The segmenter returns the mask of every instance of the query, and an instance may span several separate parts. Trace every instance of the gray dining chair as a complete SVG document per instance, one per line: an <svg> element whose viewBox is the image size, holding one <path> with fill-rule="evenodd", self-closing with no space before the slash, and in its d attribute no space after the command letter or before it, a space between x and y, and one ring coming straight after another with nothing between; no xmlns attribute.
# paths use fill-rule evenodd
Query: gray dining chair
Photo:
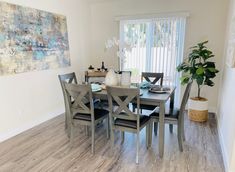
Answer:
<svg viewBox="0 0 235 172"><path fill-rule="evenodd" d="M173 125L177 125L177 130L178 142L180 151L183 151L183 140L185 140L184 125L184 119L185 107L187 103L189 96L192 84L192 82L188 83L184 93L180 108L181 109L170 109L168 113L165 114L165 119L164 123L172 124ZM158 108L149 116L151 117L150 130L149 135L150 133L149 139L150 137L150 146L152 142L152 122L157 123L159 122L159 108Z"/></svg>
<svg viewBox="0 0 235 172"><path fill-rule="evenodd" d="M102 99L100 99L100 104L101 108L108 109L109 108L109 104L107 99L106 98L108 97L102 97ZM124 73L125 72L129 74L131 77L132 73L131 71L115 71L116 74L120 75ZM115 105L115 102L114 103Z"/></svg>
<svg viewBox="0 0 235 172"><path fill-rule="evenodd" d="M66 107L68 114L68 127L70 130L70 141L71 145L73 145L75 124L77 124L91 127L91 138L92 152L94 155L95 149L95 126L99 123L106 119L106 126L107 138L109 138L109 112L106 110L102 109L94 108L94 105L92 95L91 85L80 85L68 83L64 82L65 90L65 95Z"/></svg>
<svg viewBox="0 0 235 172"><path fill-rule="evenodd" d="M164 73L158 73L146 72L142 72L141 77L141 82L145 81L144 80L151 83L153 85L159 84L161 86L163 85L163 81ZM142 110L150 110L150 111L154 110L157 106L140 104L140 108L142 113ZM154 132L156 136L157 134L157 126L158 125L154 124ZM134 103L132 104L133 110L134 112L136 108L136 104ZM173 131L172 126L170 126L170 131Z"/></svg>
<svg viewBox="0 0 235 172"><path fill-rule="evenodd" d="M76 75L73 71L72 73L62 74L64 75L58 75L58 76L62 90L63 94L65 107L68 105L66 105L65 96L65 89L64 82L77 84L77 80ZM67 122L67 117L68 119L67 115L67 112L65 108L65 129L66 131L68 127ZM69 132L68 135L69 137Z"/></svg>
<svg viewBox="0 0 235 172"><path fill-rule="evenodd" d="M156 73L146 72L142 72L141 78L141 82L143 82L145 79L148 83L149 82L154 85L157 84L158 81L160 86L161 85L162 87L163 81L164 73ZM140 104L140 109L152 110L156 108L156 106L150 105L146 105ZM136 104L133 103L133 110L134 112L136 108Z"/></svg>
<svg viewBox="0 0 235 172"><path fill-rule="evenodd" d="M139 94L139 89L137 88L129 88L113 87L109 87L108 85L107 89L110 117L109 115L110 123L111 146L113 149L114 145L114 131L117 130L122 132L122 142L124 141L124 137L125 131L127 132L136 133L137 137L136 144L136 163L139 163L139 142L140 132L145 126L146 128L146 145L148 149L149 144L148 139L149 141L149 126L150 116L140 115L139 110L139 105L140 101ZM136 101L137 103L137 113L132 112L128 107L128 106L132 101Z"/></svg>

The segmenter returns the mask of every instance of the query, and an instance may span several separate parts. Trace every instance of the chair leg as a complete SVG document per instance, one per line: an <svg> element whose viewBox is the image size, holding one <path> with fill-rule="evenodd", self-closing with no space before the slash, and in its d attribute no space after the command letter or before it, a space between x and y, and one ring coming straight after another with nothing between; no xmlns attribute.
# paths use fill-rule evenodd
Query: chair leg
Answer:
<svg viewBox="0 0 235 172"><path fill-rule="evenodd" d="M170 133L173 133L173 124L169 124L169 129Z"/></svg>
<svg viewBox="0 0 235 172"><path fill-rule="evenodd" d="M124 142L125 138L125 132L123 130L121 133L122 140L122 144Z"/></svg>
<svg viewBox="0 0 235 172"><path fill-rule="evenodd" d="M158 122L154 122L154 132L155 136L157 136L158 128Z"/></svg>
<svg viewBox="0 0 235 172"><path fill-rule="evenodd" d="M136 146L136 164L139 164L139 132L137 132L137 138L136 143L137 141Z"/></svg>
<svg viewBox="0 0 235 172"><path fill-rule="evenodd" d="M67 124L67 129L65 131L69 139L70 139L71 133L71 129L70 128L72 127Z"/></svg>
<svg viewBox="0 0 235 172"><path fill-rule="evenodd" d="M149 126L149 147L151 147L152 141L152 133L153 123L154 122L150 121Z"/></svg>
<svg viewBox="0 0 235 172"><path fill-rule="evenodd" d="M87 130L87 126L84 125L85 135L86 136L88 136Z"/></svg>
<svg viewBox="0 0 235 172"><path fill-rule="evenodd" d="M187 140L185 138L185 136L184 123L184 121L183 119L181 124L182 128L182 133L183 141Z"/></svg>
<svg viewBox="0 0 235 172"><path fill-rule="evenodd" d="M111 145L111 149L113 153L114 149L114 131L115 130L111 129L110 133L111 139L111 143L110 141Z"/></svg>
<svg viewBox="0 0 235 172"><path fill-rule="evenodd" d="M68 128L68 125L67 114L65 112L65 132Z"/></svg>
<svg viewBox="0 0 235 172"><path fill-rule="evenodd" d="M148 150L149 146L149 136L150 128L150 124L146 125L146 147Z"/></svg>
<svg viewBox="0 0 235 172"><path fill-rule="evenodd" d="M94 122L91 126L91 130L92 138L91 137L92 141L92 153L94 156L95 152L95 127Z"/></svg>
<svg viewBox="0 0 235 172"><path fill-rule="evenodd" d="M73 147L74 135L74 127L72 125L69 127L70 129L69 133L70 131L70 146Z"/></svg>
<svg viewBox="0 0 235 172"><path fill-rule="evenodd" d="M178 125L177 128L177 132L178 140L179 148L181 152L183 151L183 147L182 134L182 129L180 125Z"/></svg>
<svg viewBox="0 0 235 172"><path fill-rule="evenodd" d="M109 121L109 117L107 117L106 120L106 129L107 139L109 139L110 135L110 130Z"/></svg>
<svg viewBox="0 0 235 172"><path fill-rule="evenodd" d="M185 138L185 133L184 128L183 126L182 133L183 141L187 140Z"/></svg>
<svg viewBox="0 0 235 172"><path fill-rule="evenodd" d="M136 106L132 105L132 111L135 112L135 107Z"/></svg>

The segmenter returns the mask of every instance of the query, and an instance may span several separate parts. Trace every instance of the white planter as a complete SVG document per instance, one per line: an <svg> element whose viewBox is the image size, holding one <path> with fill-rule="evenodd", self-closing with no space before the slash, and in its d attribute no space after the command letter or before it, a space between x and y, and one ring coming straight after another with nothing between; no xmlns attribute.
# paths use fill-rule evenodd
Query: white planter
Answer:
<svg viewBox="0 0 235 172"><path fill-rule="evenodd" d="M205 98L199 98L201 99L195 98L190 98L188 103L188 107L189 113L188 111L189 119L193 121L202 122L207 121L208 117L208 100Z"/></svg>
<svg viewBox="0 0 235 172"><path fill-rule="evenodd" d="M106 74L105 81L105 85L110 86L114 86L118 85L118 79L117 75L114 71L113 69L110 69L108 73Z"/></svg>

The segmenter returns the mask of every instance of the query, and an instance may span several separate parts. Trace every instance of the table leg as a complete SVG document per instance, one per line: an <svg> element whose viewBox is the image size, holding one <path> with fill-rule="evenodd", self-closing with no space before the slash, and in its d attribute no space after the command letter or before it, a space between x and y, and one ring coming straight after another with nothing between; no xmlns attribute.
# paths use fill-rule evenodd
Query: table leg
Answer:
<svg viewBox="0 0 235 172"><path fill-rule="evenodd" d="M171 95L170 100L170 109L172 113L174 109L174 103L175 93L174 91ZM170 133L173 133L173 124L169 124L169 127Z"/></svg>
<svg viewBox="0 0 235 172"><path fill-rule="evenodd" d="M174 102L175 96L175 92L173 92L170 98L170 109L174 109Z"/></svg>
<svg viewBox="0 0 235 172"><path fill-rule="evenodd" d="M164 132L165 126L164 128L165 124L164 126L165 111L165 102L161 102L160 104L160 108L159 121L159 153L161 158L163 157L164 151L164 134L165 130Z"/></svg>

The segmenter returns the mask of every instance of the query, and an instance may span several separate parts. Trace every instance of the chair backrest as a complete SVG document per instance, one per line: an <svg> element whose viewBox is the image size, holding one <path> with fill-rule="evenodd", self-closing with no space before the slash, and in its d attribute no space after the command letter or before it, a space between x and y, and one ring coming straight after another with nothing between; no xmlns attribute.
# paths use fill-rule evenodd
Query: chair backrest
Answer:
<svg viewBox="0 0 235 172"><path fill-rule="evenodd" d="M73 71L72 73L62 74L64 75L58 75L58 76L62 90L63 95L64 99L65 111L66 113L65 114L67 119L67 112L69 111L68 106L66 102L67 102L65 97L66 97L65 91L65 87L64 83L73 83L77 84L77 80L76 75Z"/></svg>
<svg viewBox="0 0 235 172"><path fill-rule="evenodd" d="M183 96L180 108L180 115L181 117L184 113L187 102L189 97L192 85L192 81L190 81L187 85Z"/></svg>
<svg viewBox="0 0 235 172"><path fill-rule="evenodd" d="M140 101L139 94L139 89L137 88L129 88L113 87L109 87L109 86L105 89L107 89L109 105L110 114L113 121L114 117L115 118L130 120L137 120L137 125L139 122L139 107ZM131 103L133 100L137 102L137 114L131 111L128 107L129 103Z"/></svg>
<svg viewBox="0 0 235 172"><path fill-rule="evenodd" d="M81 85L64 82L65 90L65 97L69 111L70 115L71 118L75 114L71 114L73 113L92 114L94 118L94 108L92 96L91 85Z"/></svg>
<svg viewBox="0 0 235 172"><path fill-rule="evenodd" d="M64 98L64 102L66 102L65 99L65 89L64 82L70 83L74 83L77 84L77 80L76 75L73 71L73 73L64 74L62 75L58 75L58 76L61 86Z"/></svg>
<svg viewBox="0 0 235 172"><path fill-rule="evenodd" d="M160 82L161 87L163 83L163 81L164 73L156 73L146 72L142 72L141 81L143 81L143 79L144 79L152 84L156 84L159 80Z"/></svg>
<svg viewBox="0 0 235 172"><path fill-rule="evenodd" d="M61 75L58 75L59 80L62 85L63 82L61 81L66 81L68 83L73 83L77 84L77 80L76 75L74 72L70 73Z"/></svg>

